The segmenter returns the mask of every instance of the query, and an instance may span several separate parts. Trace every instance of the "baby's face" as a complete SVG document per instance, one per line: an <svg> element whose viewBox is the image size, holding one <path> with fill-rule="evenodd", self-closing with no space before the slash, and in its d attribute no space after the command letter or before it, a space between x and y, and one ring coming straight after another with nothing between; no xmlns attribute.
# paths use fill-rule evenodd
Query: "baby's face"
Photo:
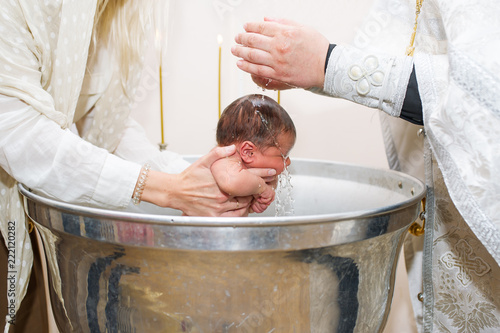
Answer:
<svg viewBox="0 0 500 333"><path fill-rule="evenodd" d="M252 165L252 167L257 168L271 168L276 170L276 175L281 174L285 168L285 166L289 166L291 162L288 156L296 140L292 136L287 134L282 134L277 139L279 147L274 146L258 151L255 156L256 160Z"/></svg>

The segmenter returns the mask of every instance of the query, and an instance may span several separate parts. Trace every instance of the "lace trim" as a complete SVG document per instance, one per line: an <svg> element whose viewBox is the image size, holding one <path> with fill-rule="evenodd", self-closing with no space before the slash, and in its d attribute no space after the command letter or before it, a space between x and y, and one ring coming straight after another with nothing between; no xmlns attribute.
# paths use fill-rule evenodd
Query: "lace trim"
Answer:
<svg viewBox="0 0 500 333"><path fill-rule="evenodd" d="M428 212L426 218L426 222L424 238L423 269L423 288L424 292L423 311L423 329L425 333L431 333L433 329L434 303L434 295L432 273L432 254L433 242L434 220L434 197L432 179L432 145L433 137L431 131L427 130L428 126L426 126L426 137L424 141L425 175L428 190L426 199ZM419 89L422 100L423 108L424 124L429 124L430 113L425 111L435 109L437 105L436 100L437 93L434 88L432 80L420 80ZM429 55L419 55L420 60L416 78L421 75L425 78L431 77L432 71L430 67L431 60Z"/></svg>
<svg viewBox="0 0 500 333"><path fill-rule="evenodd" d="M425 333L429 333L433 332L434 301L433 268L434 227L435 221L435 200L434 193L432 152L428 136L426 136L424 140L424 152L425 174L425 180L427 188L426 199L425 228L423 252L423 286L424 300L423 315L424 319L423 328Z"/></svg>
<svg viewBox="0 0 500 333"><path fill-rule="evenodd" d="M493 112L496 117L500 118L500 80L499 80L489 72L485 71L484 69L463 53L455 49L450 49L450 71L452 79L461 87L470 94L482 105Z"/></svg>

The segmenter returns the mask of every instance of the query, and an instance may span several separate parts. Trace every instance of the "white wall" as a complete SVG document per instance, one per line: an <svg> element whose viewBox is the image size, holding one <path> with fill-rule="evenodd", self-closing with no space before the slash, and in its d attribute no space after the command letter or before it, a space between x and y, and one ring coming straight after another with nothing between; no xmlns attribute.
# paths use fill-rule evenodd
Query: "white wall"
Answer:
<svg viewBox="0 0 500 333"><path fill-rule="evenodd" d="M165 140L169 149L184 154L204 154L215 145L215 130L218 118L218 35L222 35L222 109L235 99L245 94L262 93L277 98L276 91L262 91L251 80L249 75L239 70L235 65L236 59L230 52L236 34L242 30L243 23L252 20L262 20L264 16L288 18L313 27L320 31L333 43L351 42L368 10L371 0L344 0L340 1L324 0L174 0L170 2L168 31L162 34L162 74ZM325 97L296 89L281 92L281 103L294 120L298 133L297 143L290 156L295 157L333 160L378 167L387 167L379 123L378 111L362 107L346 101ZM147 129L150 140L155 144L161 141L159 87L159 55L153 51L147 54L147 63L142 82L136 97L137 103L132 115Z"/></svg>

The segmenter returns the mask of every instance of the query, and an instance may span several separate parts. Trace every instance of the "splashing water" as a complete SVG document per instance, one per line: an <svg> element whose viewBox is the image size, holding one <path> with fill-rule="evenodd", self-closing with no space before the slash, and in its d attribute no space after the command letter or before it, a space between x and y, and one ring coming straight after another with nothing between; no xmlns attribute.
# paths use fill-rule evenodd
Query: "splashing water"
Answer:
<svg viewBox="0 0 500 333"><path fill-rule="evenodd" d="M278 176L278 180L275 197L275 216L290 216L294 215L294 200L292 196L293 187L291 183L291 175L285 162L285 167L282 173Z"/></svg>
<svg viewBox="0 0 500 333"><path fill-rule="evenodd" d="M284 155L278 142L269 127L267 121L259 110L255 110L256 113L260 118L266 129L271 135L273 139L275 145L280 152L283 159L284 167L283 171L278 177L278 181L276 189L275 198L275 216L289 216L294 215L294 201L292 195L293 187L291 183L291 175L286 164L287 156Z"/></svg>

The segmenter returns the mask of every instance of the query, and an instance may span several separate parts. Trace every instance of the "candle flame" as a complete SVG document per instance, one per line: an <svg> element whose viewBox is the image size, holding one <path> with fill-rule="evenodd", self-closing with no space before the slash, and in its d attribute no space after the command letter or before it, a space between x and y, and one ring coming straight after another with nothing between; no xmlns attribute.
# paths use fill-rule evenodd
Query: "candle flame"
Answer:
<svg viewBox="0 0 500 333"><path fill-rule="evenodd" d="M222 35L218 34L217 37L218 44L221 45L223 43L223 39Z"/></svg>
<svg viewBox="0 0 500 333"><path fill-rule="evenodd" d="M160 62L161 62L162 52L162 34L160 29L156 29L155 38L155 47L160 58Z"/></svg>

